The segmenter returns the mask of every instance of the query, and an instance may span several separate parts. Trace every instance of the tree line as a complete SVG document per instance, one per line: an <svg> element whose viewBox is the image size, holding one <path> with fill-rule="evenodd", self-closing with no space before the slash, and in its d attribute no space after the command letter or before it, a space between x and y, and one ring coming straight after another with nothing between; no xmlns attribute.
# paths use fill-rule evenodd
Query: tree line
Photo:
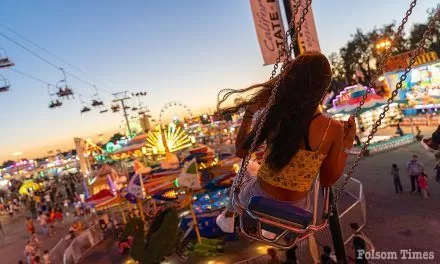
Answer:
<svg viewBox="0 0 440 264"><path fill-rule="evenodd" d="M408 34L403 34L397 39L393 39L399 25L394 20L391 24L386 24L380 27L376 27L369 32L365 32L358 28L354 34L352 34L350 40L337 52L331 53L329 57L333 70L333 90L337 92L347 85L352 85L358 83L365 85L369 83L374 74L377 72L378 60L385 50L377 47L377 44L386 41L395 42L395 46L392 50L392 55L395 55L416 49L418 43L422 38L424 33L428 28L428 24L430 20L435 14L435 8L427 9L427 20L423 23L419 23L413 24ZM440 21L437 20L432 37L426 41L424 48L426 52L433 51L440 55Z"/></svg>

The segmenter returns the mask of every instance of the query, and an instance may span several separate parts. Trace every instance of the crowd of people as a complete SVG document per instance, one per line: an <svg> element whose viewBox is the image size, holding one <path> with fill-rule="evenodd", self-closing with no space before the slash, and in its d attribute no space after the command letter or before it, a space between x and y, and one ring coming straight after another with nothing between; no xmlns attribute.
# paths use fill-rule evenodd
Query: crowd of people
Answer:
<svg viewBox="0 0 440 264"><path fill-rule="evenodd" d="M41 250L42 244L37 234L34 222L35 220L43 236L52 237L55 233L55 225L63 223L64 217L69 215L69 208L73 203L77 203L80 199L76 191L76 186L79 182L78 175L73 174L68 177L64 177L60 182L54 181L46 181L42 183L42 188L36 191L29 190L28 194L22 198L23 205L30 211L30 217L27 216L25 226L30 238L27 240L24 251L25 260L27 264L34 264L41 263L48 264L52 263L50 259L49 249Z"/></svg>

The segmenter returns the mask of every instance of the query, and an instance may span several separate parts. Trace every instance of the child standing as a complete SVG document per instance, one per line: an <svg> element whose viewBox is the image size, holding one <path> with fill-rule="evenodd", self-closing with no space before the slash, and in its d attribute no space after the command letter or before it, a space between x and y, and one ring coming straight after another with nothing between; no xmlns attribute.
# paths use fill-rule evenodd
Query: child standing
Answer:
<svg viewBox="0 0 440 264"><path fill-rule="evenodd" d="M399 169L396 164L392 164L391 174L393 177L395 189L395 192L398 193L400 192L401 194L403 191L403 190L400 179L399 170Z"/></svg>
<svg viewBox="0 0 440 264"><path fill-rule="evenodd" d="M421 190L421 195L423 199L427 199L428 195L428 189L427 174L424 172L422 172L420 176L418 178L418 183L419 187Z"/></svg>

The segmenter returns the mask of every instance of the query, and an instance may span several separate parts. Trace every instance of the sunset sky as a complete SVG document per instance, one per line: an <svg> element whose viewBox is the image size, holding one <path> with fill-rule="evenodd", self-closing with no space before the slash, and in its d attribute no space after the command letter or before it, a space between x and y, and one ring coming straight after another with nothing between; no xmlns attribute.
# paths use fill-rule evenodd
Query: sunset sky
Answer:
<svg viewBox="0 0 440 264"><path fill-rule="evenodd" d="M108 102L112 99L111 92L125 90L146 91L150 94L142 100L152 111L153 119L157 117L162 106L169 101L179 101L187 105L195 112L201 109L214 108L218 91L223 88L241 88L268 78L272 67L263 65L248 0L224 0L220 1L194 0L185 1L171 0L154 1L150 0L94 0L61 1L57 0L2 0L0 4L0 23L9 27L83 71L86 75L43 52L0 26L0 32L18 41L56 65L64 68L82 79L107 91L99 94ZM0 160L12 159L11 153L19 151L26 157L31 158L51 150L73 148L73 137L95 137L102 133L107 134L117 131L122 118L121 113L109 113L102 115L96 112L80 114L81 104L77 97L56 110L47 108L49 97L46 85L22 76L10 70L0 70L1 74L9 79L12 85L10 92L0 94L0 102L3 113L0 118L1 123ZM401 19L409 5L409 0L372 0L368 1L352 0L314 0L313 9L322 51L327 55L343 46L357 27L365 30ZM0 35L0 44L16 63L16 69L51 83L55 83L63 77L60 71L37 58ZM409 24L426 21L426 9L436 6L437 0L419 1ZM91 87L72 78L67 79L76 92L83 94L84 101L95 92Z"/></svg>

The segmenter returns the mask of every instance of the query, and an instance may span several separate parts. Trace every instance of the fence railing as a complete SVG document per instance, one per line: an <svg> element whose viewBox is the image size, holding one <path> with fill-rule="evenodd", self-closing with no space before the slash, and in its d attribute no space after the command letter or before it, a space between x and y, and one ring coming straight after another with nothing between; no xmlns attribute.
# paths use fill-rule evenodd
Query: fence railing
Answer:
<svg viewBox="0 0 440 264"><path fill-rule="evenodd" d="M63 263L63 258L65 250L67 249L71 242L70 235L65 238L60 239L60 240L56 245L50 252L51 259L53 263Z"/></svg>
<svg viewBox="0 0 440 264"><path fill-rule="evenodd" d="M412 143L417 140L413 134L408 134L400 137L396 137L386 140L373 143L367 148L369 152L369 154L379 153L385 151L386 151L397 148L401 146L406 145ZM354 147L350 150L350 154L354 155L358 155L360 153L361 147Z"/></svg>
<svg viewBox="0 0 440 264"><path fill-rule="evenodd" d="M353 233L350 228L349 224L354 222L359 224L361 230L366 225L366 205L362 183L356 179L351 178L346 187L344 195L338 201L338 205L340 224L345 245L347 246L353 237ZM297 244L296 254L297 258L297 263L303 264L314 263L312 256L309 249L308 240L304 239ZM333 247L333 243L330 230L327 226L326 228L314 233L314 236L318 246L319 254L322 254L323 246L326 245ZM267 263L271 258L267 255L262 255L253 258L238 262L235 264L260 264ZM279 250L278 254L280 259L284 259L284 252Z"/></svg>
<svg viewBox="0 0 440 264"><path fill-rule="evenodd" d="M102 231L99 225L94 225L89 228L76 236L73 240L69 240L70 242L64 249L64 250L61 256L60 252L64 245L61 240L51 252L51 256L53 260L53 263L73 264L77 264L84 255L92 248L96 245L103 240L104 236Z"/></svg>

